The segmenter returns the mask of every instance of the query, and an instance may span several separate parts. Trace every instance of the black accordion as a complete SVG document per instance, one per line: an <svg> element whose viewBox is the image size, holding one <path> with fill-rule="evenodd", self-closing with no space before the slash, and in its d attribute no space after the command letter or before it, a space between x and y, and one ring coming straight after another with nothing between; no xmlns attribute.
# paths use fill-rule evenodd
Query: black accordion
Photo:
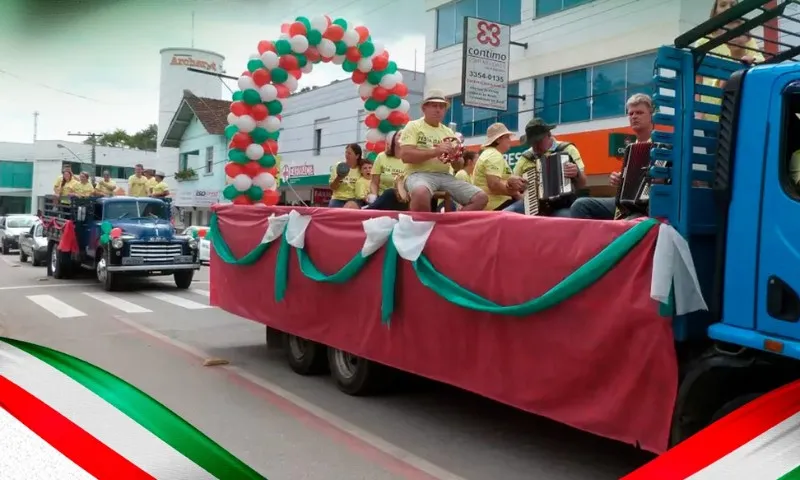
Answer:
<svg viewBox="0 0 800 480"><path fill-rule="evenodd" d="M526 184L526 190L524 194L525 215L547 215L560 208L568 208L577 195L572 180L564 175L564 168L567 163L574 163L569 154L559 152L546 155L535 160L535 165L523 174Z"/></svg>
<svg viewBox="0 0 800 480"><path fill-rule="evenodd" d="M649 173L651 163L651 150L655 148L667 148L666 145L649 142L630 143L625 149L621 173L621 182L616 195L616 204L619 214L623 216L634 214L648 215L651 180ZM667 162L663 161L656 161L655 166L665 166Z"/></svg>

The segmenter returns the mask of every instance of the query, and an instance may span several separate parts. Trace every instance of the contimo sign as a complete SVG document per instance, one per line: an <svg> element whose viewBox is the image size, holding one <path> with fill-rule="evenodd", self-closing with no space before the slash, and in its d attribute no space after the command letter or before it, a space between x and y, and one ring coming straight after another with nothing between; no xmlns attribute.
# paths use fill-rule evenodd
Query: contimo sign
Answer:
<svg viewBox="0 0 800 480"><path fill-rule="evenodd" d="M209 62L202 60L197 60L193 59L190 55L182 54L175 54L172 58L170 65L190 67L201 69L209 71L217 72L217 64L214 62Z"/></svg>

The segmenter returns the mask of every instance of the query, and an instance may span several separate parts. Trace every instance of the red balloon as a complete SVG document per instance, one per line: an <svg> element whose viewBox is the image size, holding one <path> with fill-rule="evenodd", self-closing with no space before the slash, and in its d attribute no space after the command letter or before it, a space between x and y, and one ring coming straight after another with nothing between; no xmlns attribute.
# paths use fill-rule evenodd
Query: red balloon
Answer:
<svg viewBox="0 0 800 480"><path fill-rule="evenodd" d="M373 89L371 96L377 101L382 103L386 100L390 93L385 87L378 86Z"/></svg>
<svg viewBox="0 0 800 480"><path fill-rule="evenodd" d="M372 149L367 148L369 149L368 150L378 153L384 151L386 147L386 145L385 141L379 141L374 144L374 148Z"/></svg>
<svg viewBox="0 0 800 480"><path fill-rule="evenodd" d="M258 47L258 52L263 55L266 51L270 51L274 52L275 48L273 42L265 40L263 40L259 42Z"/></svg>
<svg viewBox="0 0 800 480"><path fill-rule="evenodd" d="M250 107L240 101L236 101L231 103L230 110L233 113L237 116L247 115L250 111Z"/></svg>
<svg viewBox="0 0 800 480"><path fill-rule="evenodd" d="M296 70L290 70L289 73L291 76L295 77L295 79L299 80L302 76L302 71L298 69L294 69Z"/></svg>
<svg viewBox="0 0 800 480"><path fill-rule="evenodd" d="M282 117L283 118L281 114L277 114L279 115L275 115L278 119L278 120L282 121Z"/></svg>
<svg viewBox="0 0 800 480"><path fill-rule="evenodd" d="M288 23L284 23L282 24L281 25L281 33L288 34L290 26L290 24Z"/></svg>
<svg viewBox="0 0 800 480"><path fill-rule="evenodd" d="M307 30L304 24L300 22L293 22L289 27L288 32L290 36L301 35L306 36Z"/></svg>
<svg viewBox="0 0 800 480"><path fill-rule="evenodd" d="M263 194L263 198L262 200L264 204L268 206L272 206L276 205L279 201L280 197L277 191L271 190L266 190Z"/></svg>
<svg viewBox="0 0 800 480"><path fill-rule="evenodd" d="M267 154L272 155L276 155L278 152L278 145L277 141L273 140L269 139L271 140L266 140L262 145L266 155Z"/></svg>
<svg viewBox="0 0 800 480"><path fill-rule="evenodd" d="M374 114L369 114L365 119L365 123L367 127L372 128L377 128L380 123L380 121L376 115Z"/></svg>
<svg viewBox="0 0 800 480"><path fill-rule="evenodd" d="M352 62L358 62L361 58L361 54L358 48L358 47L353 46L348 48L345 54L346 59L351 61Z"/></svg>
<svg viewBox="0 0 800 480"><path fill-rule="evenodd" d="M363 84L367 79L367 74L359 70L355 70L352 74L352 79L354 83L359 84Z"/></svg>
<svg viewBox="0 0 800 480"><path fill-rule="evenodd" d="M251 107L251 111L250 116L257 121L261 121L267 118L268 114L268 110L266 106L262 103L255 105Z"/></svg>
<svg viewBox="0 0 800 480"><path fill-rule="evenodd" d="M380 56L384 57L388 60L390 56L388 50L384 50L381 54Z"/></svg>
<svg viewBox="0 0 800 480"><path fill-rule="evenodd" d="M381 56L377 56L372 59L373 70L377 71L381 71L385 70L388 66L389 61L387 57Z"/></svg>
<svg viewBox="0 0 800 480"><path fill-rule="evenodd" d="M290 92L287 86L283 84L277 84L273 86L276 88L277 92L277 97L280 98L287 98L290 96Z"/></svg>
<svg viewBox="0 0 800 480"><path fill-rule="evenodd" d="M232 137L232 142L237 149L245 150L252 142L252 140L249 134L242 132L238 132Z"/></svg>
<svg viewBox="0 0 800 480"><path fill-rule="evenodd" d="M392 93L401 97L406 97L408 93L408 87L403 83L399 83L395 85L396 86L392 89Z"/></svg>
<svg viewBox="0 0 800 480"><path fill-rule="evenodd" d="M368 142L370 141L366 142L365 146L368 151L372 151L374 149L375 143L373 142Z"/></svg>
<svg viewBox="0 0 800 480"><path fill-rule="evenodd" d="M249 197L244 194L241 194L235 198L234 199L232 203L236 205L252 205L252 201Z"/></svg>
<svg viewBox="0 0 800 480"><path fill-rule="evenodd" d="M233 178L238 175L243 173L241 165L233 162L230 162L225 165L225 174L229 177Z"/></svg>
<svg viewBox="0 0 800 480"><path fill-rule="evenodd" d="M318 62L321 58L321 56L318 51L316 47L311 46L306 50L305 55L306 57L309 62L314 63Z"/></svg>
<svg viewBox="0 0 800 480"><path fill-rule="evenodd" d="M282 55L279 60L279 66L286 70L294 70L299 68L299 64L298 60L295 56L291 55Z"/></svg>
<svg viewBox="0 0 800 480"><path fill-rule="evenodd" d="M243 71L245 72L242 72L241 76L245 76L252 77L252 73L248 71Z"/></svg>
<svg viewBox="0 0 800 480"><path fill-rule="evenodd" d="M278 171L277 167L272 167L264 170L266 171L264 172L271 174L273 177L278 178Z"/></svg>
<svg viewBox="0 0 800 480"><path fill-rule="evenodd" d="M270 74L267 70L263 69L259 69L254 72L253 73L252 77L255 84L260 87L265 85L270 82L271 78Z"/></svg>
<svg viewBox="0 0 800 480"><path fill-rule="evenodd" d="M325 63L328 63L332 61L333 57L323 57L325 56L321 57L321 61Z"/></svg>
<svg viewBox="0 0 800 480"><path fill-rule="evenodd" d="M249 161L242 169L243 173L247 175L252 178L259 174L260 166L257 161Z"/></svg>
<svg viewBox="0 0 800 480"><path fill-rule="evenodd" d="M332 24L327 28L323 34L323 37L332 41L336 42L341 41L345 32L343 28L338 25Z"/></svg>
<svg viewBox="0 0 800 480"><path fill-rule="evenodd" d="M370 34L369 35L369 30L364 26L358 26L353 29L359 34L359 43L367 42L366 41Z"/></svg>

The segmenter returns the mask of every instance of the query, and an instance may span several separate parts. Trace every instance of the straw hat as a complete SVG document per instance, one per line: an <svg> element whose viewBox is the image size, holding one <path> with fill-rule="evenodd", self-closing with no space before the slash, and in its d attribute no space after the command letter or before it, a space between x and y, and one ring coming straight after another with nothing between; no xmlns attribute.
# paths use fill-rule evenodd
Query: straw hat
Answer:
<svg viewBox="0 0 800 480"><path fill-rule="evenodd" d="M499 139L504 136L507 135L511 136L512 141L514 138L513 132L509 131L505 125L501 123L493 123L487 130L487 138L482 147L488 147L490 146Z"/></svg>
<svg viewBox="0 0 800 480"><path fill-rule="evenodd" d="M443 91L436 89L431 89L425 96L423 101L423 105L430 103L441 103L446 105L449 107L450 103L444 95Z"/></svg>

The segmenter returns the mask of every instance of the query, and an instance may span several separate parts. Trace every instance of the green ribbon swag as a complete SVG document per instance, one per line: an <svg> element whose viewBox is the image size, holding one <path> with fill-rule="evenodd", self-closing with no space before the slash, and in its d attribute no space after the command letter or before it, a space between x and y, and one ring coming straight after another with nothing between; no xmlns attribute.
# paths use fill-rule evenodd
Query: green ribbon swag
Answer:
<svg viewBox="0 0 800 480"><path fill-rule="evenodd" d="M635 224L596 255L539 297L514 305L500 305L465 288L436 269L428 257L424 253L411 264L419 281L442 298L458 306L477 311L519 317L531 315L553 307L565 301L594 284L613 268L658 224L657 220L649 219ZM320 271L314 264L305 249L295 248L300 270L304 276L316 282L342 284L351 280L362 270L372 256L363 256L360 249L351 260L335 273L328 275ZM399 255L390 236L383 248L384 252L381 292L381 318L383 323L388 324L394 310L397 267ZM253 264L269 249L273 242L260 244L241 258L236 258L220 234L216 213L211 218L208 237L221 260L228 264L244 266ZM276 301L283 301L288 283L289 260L292 247L288 242L285 231L280 238L279 250L276 258L274 292Z"/></svg>

